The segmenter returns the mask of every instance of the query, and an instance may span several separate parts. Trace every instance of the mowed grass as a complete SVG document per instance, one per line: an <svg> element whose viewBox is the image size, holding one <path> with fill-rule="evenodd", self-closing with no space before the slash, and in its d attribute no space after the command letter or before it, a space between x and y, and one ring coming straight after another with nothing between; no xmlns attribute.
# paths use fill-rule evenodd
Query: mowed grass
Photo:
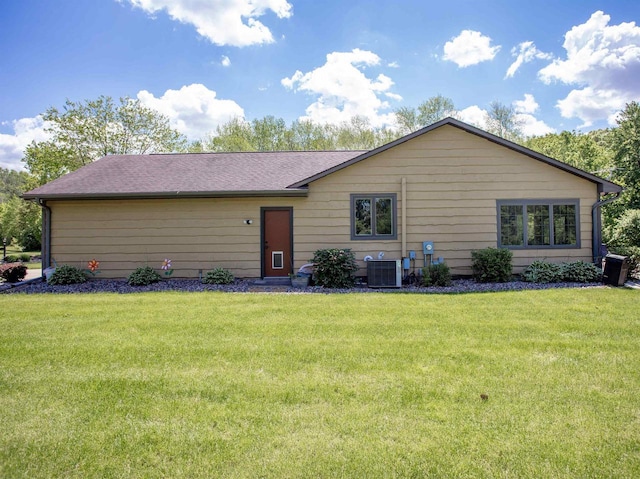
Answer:
<svg viewBox="0 0 640 479"><path fill-rule="evenodd" d="M535 478L640 477L640 292L621 289L587 289L456 295L409 295L387 294L320 295L178 293L0 296L0 478L87 477L184 477L193 478L474 477Z"/></svg>

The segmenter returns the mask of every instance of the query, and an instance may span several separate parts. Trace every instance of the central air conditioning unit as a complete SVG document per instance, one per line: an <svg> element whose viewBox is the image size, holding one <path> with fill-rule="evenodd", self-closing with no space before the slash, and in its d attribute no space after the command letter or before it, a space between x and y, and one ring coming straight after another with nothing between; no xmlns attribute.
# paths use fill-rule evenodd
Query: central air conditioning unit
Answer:
<svg viewBox="0 0 640 479"><path fill-rule="evenodd" d="M367 263L367 283L369 288L381 288L385 287L394 288L398 288L402 286L402 277L401 260L369 260Z"/></svg>

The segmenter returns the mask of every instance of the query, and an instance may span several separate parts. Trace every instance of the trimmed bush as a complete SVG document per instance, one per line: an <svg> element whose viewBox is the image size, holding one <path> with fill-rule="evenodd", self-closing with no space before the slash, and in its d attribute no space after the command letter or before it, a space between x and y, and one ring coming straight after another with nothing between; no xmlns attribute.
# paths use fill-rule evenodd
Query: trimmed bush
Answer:
<svg viewBox="0 0 640 479"><path fill-rule="evenodd" d="M29 254L25 253L20 253L22 254L14 255L7 255L5 259L6 262L9 263L24 262L28 262L31 260L31 256Z"/></svg>
<svg viewBox="0 0 640 479"><path fill-rule="evenodd" d="M506 282L510 280L512 275L512 252L504 248L485 248L485 249L471 251L473 276L476 281L484 283L493 282Z"/></svg>
<svg viewBox="0 0 640 479"><path fill-rule="evenodd" d="M452 282L451 279L450 268L444 263L440 263L438 264L433 264L422 269L422 284L427 287L432 286L436 286L441 287L450 286Z"/></svg>
<svg viewBox="0 0 640 479"><path fill-rule="evenodd" d="M349 249L337 249L324 249L316 251L311 261L314 263L314 274L313 278L317 285L329 288L345 288L352 287L355 282L355 273L358 269L355 259L355 254Z"/></svg>
<svg viewBox="0 0 640 479"><path fill-rule="evenodd" d="M163 278L154 269L149 266L140 267L130 274L127 280L128 284L132 286L146 286L158 282Z"/></svg>
<svg viewBox="0 0 640 479"><path fill-rule="evenodd" d="M212 270L207 272L203 278L201 283L209 284L213 284L222 285L229 284L233 283L235 279L233 274L230 271L220 267L217 267Z"/></svg>
<svg viewBox="0 0 640 479"><path fill-rule="evenodd" d="M53 285L66 285L83 283L87 281L85 274L80 269L70 265L64 265L58 266L48 280L48 284Z"/></svg>
<svg viewBox="0 0 640 479"><path fill-rule="evenodd" d="M539 283L550 283L561 282L563 279L563 269L561 265L540 260L537 260L532 263L524 270L523 275L524 280L528 282Z"/></svg>
<svg viewBox="0 0 640 479"><path fill-rule="evenodd" d="M7 282L14 283L21 281L26 275L27 271L27 267L20 263L7 263L0 265L0 278Z"/></svg>
<svg viewBox="0 0 640 479"><path fill-rule="evenodd" d="M600 282L602 274L600 269L593 264L580 261L576 262L564 263L561 266L563 277L563 281L584 283L595 282Z"/></svg>
<svg viewBox="0 0 640 479"><path fill-rule="evenodd" d="M525 281L537 283L577 282L585 283L592 282L598 282L601 278L601 272L595 265L581 261L556 264L540 260L536 260L523 271L523 277Z"/></svg>

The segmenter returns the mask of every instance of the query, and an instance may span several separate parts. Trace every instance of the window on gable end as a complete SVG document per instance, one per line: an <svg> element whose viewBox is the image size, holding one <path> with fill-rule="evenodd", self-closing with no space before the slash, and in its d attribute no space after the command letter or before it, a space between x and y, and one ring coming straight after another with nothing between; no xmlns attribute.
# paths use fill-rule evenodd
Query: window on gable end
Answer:
<svg viewBox="0 0 640 479"><path fill-rule="evenodd" d="M351 240L366 240L397 239L396 194L383 193L385 194L351 194Z"/></svg>

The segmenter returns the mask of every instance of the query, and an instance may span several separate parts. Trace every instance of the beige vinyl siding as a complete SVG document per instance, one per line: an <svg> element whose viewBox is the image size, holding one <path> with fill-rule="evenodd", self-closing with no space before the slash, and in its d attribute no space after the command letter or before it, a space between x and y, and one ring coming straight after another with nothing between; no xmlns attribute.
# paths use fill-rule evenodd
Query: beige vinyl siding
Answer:
<svg viewBox="0 0 640 479"><path fill-rule="evenodd" d="M86 262L94 258L100 261L100 277L127 277L136 267L149 265L159 270L164 257L171 259L175 277L197 277L200 270L205 272L215 267L229 268L237 277L260 277L260 206L291 206L301 199L268 199L264 198L236 199L216 199L107 200L51 202L53 224L52 231L52 256L57 264L72 264L86 269ZM244 219L252 219L252 225L244 225Z"/></svg>
<svg viewBox="0 0 640 479"><path fill-rule="evenodd" d="M407 181L407 251L414 250L417 254L416 265L422 265L422 241L434 241L435 257L442 256L455 274L471 274L471 250L497 246L497 199L580 199L581 249L533 249L513 251L515 272L519 272L536 258L554 261L577 260L591 261L591 207L597 199L597 188L595 184L451 126L444 126L311 183L308 197L301 211L296 211L295 224L296 258L303 252L309 256L317 247L350 247L355 253L364 274L363 256L385 252L385 258L400 258L402 254L401 195L402 177ZM352 193L397 193L398 239L390 241L350 241L350 197Z"/></svg>
<svg viewBox="0 0 640 479"><path fill-rule="evenodd" d="M598 197L595 184L452 126L444 126L310 183L308 197L284 198L247 198L74 201L52 201L52 256L58 264L68 263L83 267L93 258L100 261L101 277L125 277L137 267L148 264L158 269L164 257L172 260L176 277L197 277L198 273L218 266L230 269L237 277L259 277L261 272L260 207L293 207L294 229L294 264L296 268L309 261L316 249L332 247L352 248L364 273L364 256L384 252L387 260L402 256L401 179L406 178L407 249L417 252L416 266L422 266L422 241L434 241L435 257L442 256L455 274L471 274L471 250L497 246L497 200L524 199L579 199L581 249L541 249L513 250L516 273L536 259L591 261L591 207ZM350 194L393 193L397 194L397 240L351 241ZM253 219L253 225L244 225L244 219Z"/></svg>

